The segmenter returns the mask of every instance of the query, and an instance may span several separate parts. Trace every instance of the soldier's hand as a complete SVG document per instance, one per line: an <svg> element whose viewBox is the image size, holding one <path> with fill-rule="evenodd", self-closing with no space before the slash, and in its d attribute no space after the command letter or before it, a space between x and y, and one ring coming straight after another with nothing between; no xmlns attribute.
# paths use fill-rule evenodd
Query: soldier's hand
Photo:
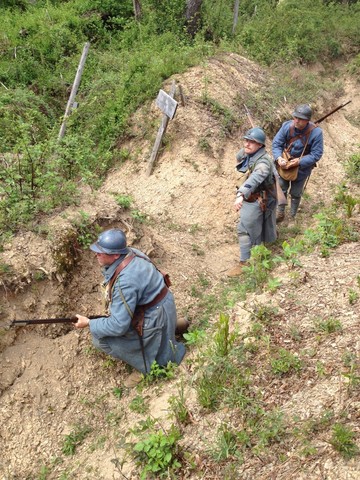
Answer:
<svg viewBox="0 0 360 480"><path fill-rule="evenodd" d="M287 163L287 160L282 157L278 157L277 162L282 168L286 167Z"/></svg>
<svg viewBox="0 0 360 480"><path fill-rule="evenodd" d="M83 316L76 314L77 321L74 325L74 327L78 329L85 328L89 326L90 321L88 317Z"/></svg>
<svg viewBox="0 0 360 480"><path fill-rule="evenodd" d="M293 168L299 166L300 160L299 158L294 158L290 160L288 164L288 168Z"/></svg>
<svg viewBox="0 0 360 480"><path fill-rule="evenodd" d="M244 197L242 196L238 196L240 197L237 197L234 203L234 208L237 212L238 211L241 209L243 202Z"/></svg>

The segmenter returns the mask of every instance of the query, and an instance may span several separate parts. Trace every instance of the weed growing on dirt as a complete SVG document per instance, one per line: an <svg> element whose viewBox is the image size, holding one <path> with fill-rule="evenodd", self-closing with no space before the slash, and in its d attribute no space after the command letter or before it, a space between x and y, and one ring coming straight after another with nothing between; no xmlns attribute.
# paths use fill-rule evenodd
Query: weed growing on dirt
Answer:
<svg viewBox="0 0 360 480"><path fill-rule="evenodd" d="M160 430L144 435L142 439L133 445L132 452L135 458L137 465L142 468L140 476L140 480L144 480L148 478L160 478L166 474L173 474L181 465L178 459L180 455L180 448L178 443L181 438L181 434L179 430L176 426L172 425L169 431Z"/></svg>
<svg viewBox="0 0 360 480"><path fill-rule="evenodd" d="M222 105L215 99L211 98L205 93L201 99L201 103L208 108L214 117L220 121L224 135L227 136L231 135L240 125L238 119L230 109Z"/></svg>
<svg viewBox="0 0 360 480"><path fill-rule="evenodd" d="M332 436L330 442L334 449L340 453L345 459L350 459L358 455L359 455L359 448L356 444L354 440L355 434L349 427L340 423L336 423L332 429Z"/></svg>
<svg viewBox="0 0 360 480"><path fill-rule="evenodd" d="M339 217L332 209L327 209L322 212L313 216L318 220L318 226L314 229L309 229L305 230L304 235L305 244L309 247L316 245L320 246L322 256L326 257L329 256L329 249L336 247L342 243L350 241L356 241L358 237L357 233L354 230L344 219Z"/></svg>
<svg viewBox="0 0 360 480"><path fill-rule="evenodd" d="M201 329L194 329L189 332L184 333L183 336L186 341L186 345L190 346L191 345L199 345L203 343L208 335L206 331Z"/></svg>
<svg viewBox="0 0 360 480"><path fill-rule="evenodd" d="M146 214L142 213L139 210L135 209L131 211L131 217L136 221L140 223L146 223L148 220L148 218Z"/></svg>
<svg viewBox="0 0 360 480"><path fill-rule="evenodd" d="M236 332L230 333L229 322L229 316L221 313L218 322L215 327L216 329L214 336L214 353L216 356L223 357L227 356L231 350L234 344L235 340L237 336Z"/></svg>
<svg viewBox="0 0 360 480"><path fill-rule="evenodd" d="M169 403L172 412L179 426L181 425L185 425L189 424L191 420L190 413L186 405L186 400L185 396L184 383L182 380L178 389L177 395L172 395L169 399Z"/></svg>
<svg viewBox="0 0 360 480"><path fill-rule="evenodd" d="M230 457L234 458L243 459L240 451L238 448L238 436L237 431L233 429L226 423L222 423L218 428L216 438L214 444L210 447L209 453L213 459L217 462L226 460Z"/></svg>
<svg viewBox="0 0 360 480"><path fill-rule="evenodd" d="M251 252L251 257L249 261L249 264L243 267L243 271L245 276L245 284L248 291L254 291L261 286L264 282L268 280L269 273L274 265L274 261L272 257L271 251L263 245L252 247Z"/></svg>
<svg viewBox="0 0 360 480"><path fill-rule="evenodd" d="M271 358L271 369L272 373L276 374L281 376L293 372L291 371L299 372L302 367L302 363L298 356L283 348L280 348L277 353L275 358Z"/></svg>
<svg viewBox="0 0 360 480"><path fill-rule="evenodd" d="M331 317L329 318L324 320L320 319L316 319L314 322L316 330L321 333L328 334L328 335L334 333L342 331L342 325L340 321L340 320Z"/></svg>
<svg viewBox="0 0 360 480"><path fill-rule="evenodd" d="M346 172L350 180L357 185L359 185L360 183L360 153L356 153L356 154L351 155L346 162L345 167Z"/></svg>
<svg viewBox="0 0 360 480"><path fill-rule="evenodd" d="M114 197L117 204L121 206L122 208L126 209L130 209L133 202L133 198L131 196L127 195L115 195Z"/></svg>
<svg viewBox="0 0 360 480"><path fill-rule="evenodd" d="M359 293L356 291L352 289L349 289L348 297L349 299L349 303L352 305L356 303L359 297Z"/></svg>
<svg viewBox="0 0 360 480"><path fill-rule="evenodd" d="M76 425L74 431L67 435L65 437L62 449L62 453L67 456L74 455L77 447L82 443L87 436L92 430L89 426L82 426Z"/></svg>
<svg viewBox="0 0 360 480"><path fill-rule="evenodd" d="M129 407L131 411L141 414L144 414L148 412L149 408L143 396L142 395L138 395L130 402Z"/></svg>
<svg viewBox="0 0 360 480"><path fill-rule="evenodd" d="M142 383L145 385L149 385L158 381L163 380L170 380L174 378L177 367L177 363L170 362L165 366L160 366L155 360L150 367L150 372L143 378Z"/></svg>
<svg viewBox="0 0 360 480"><path fill-rule="evenodd" d="M91 221L89 214L83 211L79 212L80 217L73 220L72 224L75 228L77 232L77 237L79 245L86 250L93 242L95 237L101 232L101 228L96 224Z"/></svg>

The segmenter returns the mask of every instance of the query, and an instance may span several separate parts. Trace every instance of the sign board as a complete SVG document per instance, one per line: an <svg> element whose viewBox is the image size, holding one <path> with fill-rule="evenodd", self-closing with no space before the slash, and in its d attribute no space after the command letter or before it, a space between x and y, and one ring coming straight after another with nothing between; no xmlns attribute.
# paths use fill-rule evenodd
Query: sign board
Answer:
<svg viewBox="0 0 360 480"><path fill-rule="evenodd" d="M156 104L165 115L171 120L175 115L178 103L177 101L176 101L169 95L164 91L160 90L156 100Z"/></svg>

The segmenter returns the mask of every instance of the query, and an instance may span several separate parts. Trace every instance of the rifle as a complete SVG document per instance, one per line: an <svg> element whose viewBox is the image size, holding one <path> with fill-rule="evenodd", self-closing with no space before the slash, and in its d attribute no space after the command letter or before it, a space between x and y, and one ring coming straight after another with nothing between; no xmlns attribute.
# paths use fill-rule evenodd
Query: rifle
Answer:
<svg viewBox="0 0 360 480"><path fill-rule="evenodd" d="M72 317L60 318L51 318L43 319L27 320L29 319L23 320L13 320L10 325L10 327L19 326L23 326L37 324L44 324L67 323L76 323L78 319L77 319L76 315ZM102 317L106 317L106 315L96 315L92 316L88 316L87 318L92 319L100 318Z"/></svg>
<svg viewBox="0 0 360 480"><path fill-rule="evenodd" d="M281 188L277 171L275 171L274 175L277 195L278 205L287 205L287 199L282 189ZM251 116L250 112L245 104L244 103L244 107L251 126L252 128L256 127Z"/></svg>
<svg viewBox="0 0 360 480"><path fill-rule="evenodd" d="M326 114L322 117L316 121L314 122L316 126L328 117L340 109L351 103L351 100L350 100L343 104L342 104L331 111L327 114ZM311 171L310 173L306 180L302 190L302 193L304 193L310 178L311 174ZM312 167L314 168L316 165L316 164Z"/></svg>
<svg viewBox="0 0 360 480"><path fill-rule="evenodd" d="M320 123L328 117L340 109L343 108L350 103L351 103L351 100L350 100L343 104L342 104L334 109L330 112L322 117L313 123L317 124L316 125Z"/></svg>

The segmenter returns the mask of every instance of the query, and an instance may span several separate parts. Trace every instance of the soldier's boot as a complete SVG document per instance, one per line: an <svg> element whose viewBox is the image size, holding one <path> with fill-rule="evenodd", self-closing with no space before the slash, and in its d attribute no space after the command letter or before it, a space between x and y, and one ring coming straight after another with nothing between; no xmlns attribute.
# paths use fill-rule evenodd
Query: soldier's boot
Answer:
<svg viewBox="0 0 360 480"><path fill-rule="evenodd" d="M134 371L126 378L124 382L124 386L128 388L132 388L139 384L142 380L143 379L143 375L142 373L138 371Z"/></svg>
<svg viewBox="0 0 360 480"><path fill-rule="evenodd" d="M183 318L177 318L176 328L175 333L178 335L180 335L187 332L190 324L189 321Z"/></svg>
<svg viewBox="0 0 360 480"><path fill-rule="evenodd" d="M282 222L285 218L285 207L278 207L277 212L276 219L276 223L278 223Z"/></svg>
<svg viewBox="0 0 360 480"><path fill-rule="evenodd" d="M291 202L290 213L291 218L294 219L297 213L300 203L301 198L300 197L298 198L291 198Z"/></svg>
<svg viewBox="0 0 360 480"><path fill-rule="evenodd" d="M242 274L243 268L247 263L246 261L240 261L236 266L226 272L227 277L231 278L240 276Z"/></svg>

